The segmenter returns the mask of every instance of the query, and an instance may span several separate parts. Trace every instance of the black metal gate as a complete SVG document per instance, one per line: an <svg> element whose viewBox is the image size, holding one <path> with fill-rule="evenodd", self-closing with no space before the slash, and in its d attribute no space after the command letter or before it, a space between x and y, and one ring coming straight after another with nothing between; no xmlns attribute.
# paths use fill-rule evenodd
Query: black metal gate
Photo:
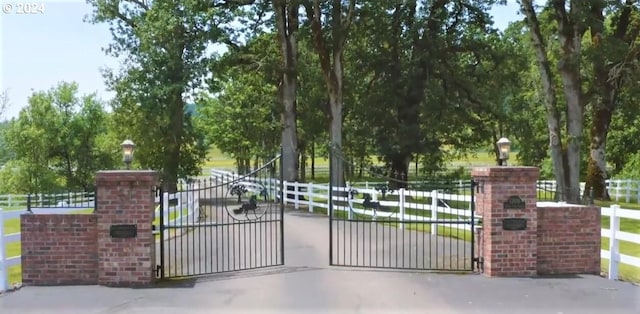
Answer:
<svg viewBox="0 0 640 314"><path fill-rule="evenodd" d="M476 217L474 217L474 183L470 180L423 181L409 182L400 174L391 174L381 167L356 165L349 163L339 150L332 149L330 159L330 223L330 265L337 266L450 271L474 271L474 228Z"/></svg>
<svg viewBox="0 0 640 314"><path fill-rule="evenodd" d="M165 193L158 191L158 206L156 222L159 227L157 232L158 274L161 278L185 277L278 266L284 264L283 211L282 194L282 169L279 155L256 170L244 175L220 174L204 180L193 180L180 184L177 193Z"/></svg>

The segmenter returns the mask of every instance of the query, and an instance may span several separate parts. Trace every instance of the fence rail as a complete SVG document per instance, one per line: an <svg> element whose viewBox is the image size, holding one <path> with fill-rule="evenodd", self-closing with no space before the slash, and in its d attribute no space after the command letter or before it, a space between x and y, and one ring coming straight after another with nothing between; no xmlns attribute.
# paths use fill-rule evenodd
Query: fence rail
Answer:
<svg viewBox="0 0 640 314"><path fill-rule="evenodd" d="M611 199L616 202L635 203L640 204L640 180L611 179L606 181L606 188ZM552 180L540 180L538 183L538 187L542 188L546 192L554 193L556 190L556 181ZM585 182L580 183L580 194L583 195L585 187Z"/></svg>
<svg viewBox="0 0 640 314"><path fill-rule="evenodd" d="M64 204L71 204L92 201L94 197L94 192L65 192L67 193L43 194L10 194L0 195L0 207L6 208L17 207L29 207L29 206L42 208L45 207L58 207L67 206Z"/></svg>
<svg viewBox="0 0 640 314"><path fill-rule="evenodd" d="M607 190L612 200L616 202L635 203L640 204L640 180L616 179L608 179L606 183ZM539 191L542 193L552 197L556 189L556 182L553 180L539 180L538 182ZM225 183L239 177L238 175L230 171L217 169L211 169L211 176L214 178L226 179ZM354 182L352 186L371 188L382 182L366 181L362 181L360 182ZM580 189L581 196L584 192L585 182L580 183ZM420 185L421 181L409 181L408 183L412 185ZM462 184L467 180L457 180Z"/></svg>

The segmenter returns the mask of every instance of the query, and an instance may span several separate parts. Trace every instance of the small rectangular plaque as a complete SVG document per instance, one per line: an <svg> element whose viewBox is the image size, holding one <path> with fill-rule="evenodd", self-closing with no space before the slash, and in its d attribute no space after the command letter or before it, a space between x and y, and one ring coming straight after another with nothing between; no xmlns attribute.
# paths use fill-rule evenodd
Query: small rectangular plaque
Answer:
<svg viewBox="0 0 640 314"><path fill-rule="evenodd" d="M502 226L503 230L516 231L526 230L527 228L527 219L523 218L507 218L502 220Z"/></svg>
<svg viewBox="0 0 640 314"><path fill-rule="evenodd" d="M503 209L524 209L526 208L526 204L524 200L517 196L510 196L507 200L507 201L503 203Z"/></svg>
<svg viewBox="0 0 640 314"><path fill-rule="evenodd" d="M111 225L110 228L110 236L114 238L135 238L137 235L137 225L131 224L123 224L121 225Z"/></svg>

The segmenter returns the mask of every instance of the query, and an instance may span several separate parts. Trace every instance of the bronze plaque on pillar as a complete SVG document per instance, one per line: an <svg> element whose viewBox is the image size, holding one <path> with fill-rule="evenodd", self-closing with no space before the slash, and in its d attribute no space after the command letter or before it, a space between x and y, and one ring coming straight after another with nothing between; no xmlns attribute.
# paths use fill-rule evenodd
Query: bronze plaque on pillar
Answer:
<svg viewBox="0 0 640 314"><path fill-rule="evenodd" d="M519 231L526 230L527 228L527 219L523 218L507 218L502 220L502 228L503 230L514 231Z"/></svg>
<svg viewBox="0 0 640 314"><path fill-rule="evenodd" d="M113 238L135 238L137 235L137 225L133 224L123 224L121 225L111 225L110 228L110 236Z"/></svg>
<svg viewBox="0 0 640 314"><path fill-rule="evenodd" d="M526 208L526 204L524 200L517 196L510 196L507 200L507 201L503 203L503 209L507 210L508 209L524 209Z"/></svg>

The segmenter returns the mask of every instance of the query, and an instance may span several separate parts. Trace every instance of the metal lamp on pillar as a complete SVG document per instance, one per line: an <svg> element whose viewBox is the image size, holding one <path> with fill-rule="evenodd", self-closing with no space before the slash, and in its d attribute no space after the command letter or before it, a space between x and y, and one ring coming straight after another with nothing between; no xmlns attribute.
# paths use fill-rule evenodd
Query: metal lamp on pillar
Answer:
<svg viewBox="0 0 640 314"><path fill-rule="evenodd" d="M506 138L503 137L498 140L496 144L497 144L499 152L500 166L507 166L507 161L509 157L511 142L511 141Z"/></svg>
<svg viewBox="0 0 640 314"><path fill-rule="evenodd" d="M123 153L123 161L125 164L126 169L128 170L130 169L130 165L133 159L133 155L135 147L135 145L131 140L127 139L128 140L123 141L121 145L121 146Z"/></svg>

